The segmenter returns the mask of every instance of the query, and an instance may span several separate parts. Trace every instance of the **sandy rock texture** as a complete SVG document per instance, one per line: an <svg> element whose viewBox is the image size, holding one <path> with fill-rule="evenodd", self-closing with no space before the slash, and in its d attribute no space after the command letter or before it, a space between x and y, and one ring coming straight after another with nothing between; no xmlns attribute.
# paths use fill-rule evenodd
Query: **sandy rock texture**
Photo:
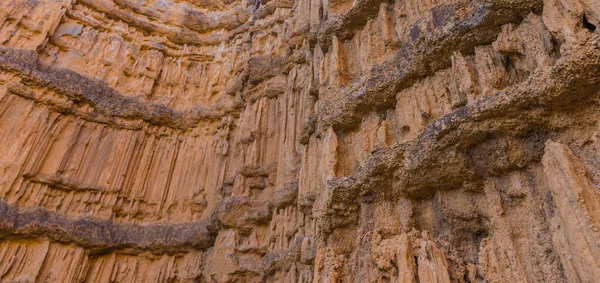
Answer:
<svg viewBox="0 0 600 283"><path fill-rule="evenodd" d="M0 282L510 282L600 282L600 28L600 0L1 0L0 5Z"/></svg>

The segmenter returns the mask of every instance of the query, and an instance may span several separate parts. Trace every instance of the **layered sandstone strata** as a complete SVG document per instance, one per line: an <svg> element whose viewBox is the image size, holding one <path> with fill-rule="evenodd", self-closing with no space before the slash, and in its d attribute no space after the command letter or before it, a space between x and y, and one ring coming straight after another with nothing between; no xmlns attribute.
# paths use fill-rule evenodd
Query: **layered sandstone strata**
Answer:
<svg viewBox="0 0 600 283"><path fill-rule="evenodd" d="M600 46L600 0L6 0L0 1L0 282L591 282L600 281Z"/></svg>

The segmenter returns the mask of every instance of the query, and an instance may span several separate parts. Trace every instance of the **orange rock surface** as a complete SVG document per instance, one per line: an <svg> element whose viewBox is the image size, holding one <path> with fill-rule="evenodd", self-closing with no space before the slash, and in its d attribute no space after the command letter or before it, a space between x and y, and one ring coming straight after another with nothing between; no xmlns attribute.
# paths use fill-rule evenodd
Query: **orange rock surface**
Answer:
<svg viewBox="0 0 600 283"><path fill-rule="evenodd" d="M0 282L582 282L591 283L600 281L600 28L600 0L10 0L0 0Z"/></svg>

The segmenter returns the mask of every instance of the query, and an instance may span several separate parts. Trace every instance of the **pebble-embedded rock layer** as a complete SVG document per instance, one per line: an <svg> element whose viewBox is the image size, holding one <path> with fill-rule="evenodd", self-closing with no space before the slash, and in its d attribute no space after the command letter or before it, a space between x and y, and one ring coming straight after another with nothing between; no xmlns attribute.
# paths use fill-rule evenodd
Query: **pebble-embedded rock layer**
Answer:
<svg viewBox="0 0 600 283"><path fill-rule="evenodd" d="M8 0L0 1L0 282L596 282L600 273L600 35L600 2L596 0Z"/></svg>

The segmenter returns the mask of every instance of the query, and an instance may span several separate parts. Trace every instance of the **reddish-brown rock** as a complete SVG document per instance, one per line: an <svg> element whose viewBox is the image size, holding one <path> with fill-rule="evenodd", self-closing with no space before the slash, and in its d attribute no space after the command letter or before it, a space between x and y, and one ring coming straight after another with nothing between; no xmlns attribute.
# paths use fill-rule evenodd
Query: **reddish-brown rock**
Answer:
<svg viewBox="0 0 600 283"><path fill-rule="evenodd" d="M596 0L247 0L0 0L0 282L598 282L600 270L600 50L600 2Z"/></svg>

